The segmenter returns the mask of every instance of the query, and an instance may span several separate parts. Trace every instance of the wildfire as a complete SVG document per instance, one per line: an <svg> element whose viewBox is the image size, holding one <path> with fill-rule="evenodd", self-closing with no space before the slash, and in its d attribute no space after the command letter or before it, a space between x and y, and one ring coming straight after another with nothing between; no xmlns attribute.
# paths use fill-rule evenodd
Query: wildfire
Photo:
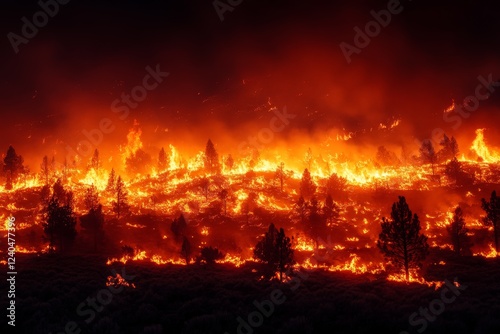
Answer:
<svg viewBox="0 0 500 334"><path fill-rule="evenodd" d="M117 273L115 276L116 277L110 276L108 276L107 279L106 286L111 286L115 288L122 286L126 287L130 287L135 289L136 287L134 283L130 283L125 280L121 275Z"/></svg>
<svg viewBox="0 0 500 334"><path fill-rule="evenodd" d="M472 150L480 157L481 157L484 162L493 163L497 163L500 159L500 155L496 152L491 152L484 140L484 129L476 129L476 137L473 142L470 148Z"/></svg>
<svg viewBox="0 0 500 334"><path fill-rule="evenodd" d="M500 252L497 252L492 243L490 243L489 246L489 250L487 251L485 251L474 254L476 256L481 256L487 258L494 258L500 256Z"/></svg>
<svg viewBox="0 0 500 334"><path fill-rule="evenodd" d="M440 288L444 283L445 282L437 281L426 281L423 277L419 276L416 270L410 270L409 273L409 278L410 279L406 280L406 275L404 271L395 274L391 274L387 276L387 280L397 282L405 283L407 284L412 283L416 283L429 286L430 287L434 287L435 289L436 290Z"/></svg>

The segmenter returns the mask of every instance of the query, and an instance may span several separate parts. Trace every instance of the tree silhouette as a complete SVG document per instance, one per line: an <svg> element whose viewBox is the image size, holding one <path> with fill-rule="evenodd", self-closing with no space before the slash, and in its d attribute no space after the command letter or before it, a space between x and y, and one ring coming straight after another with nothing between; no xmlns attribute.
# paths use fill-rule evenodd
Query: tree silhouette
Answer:
<svg viewBox="0 0 500 334"><path fill-rule="evenodd" d="M158 155L158 168L159 172L162 172L168 169L168 163L169 165L168 157L163 147L162 147Z"/></svg>
<svg viewBox="0 0 500 334"><path fill-rule="evenodd" d="M311 199L314 195L316 191L316 186L311 177L310 173L308 169L305 169L302 175L302 177L300 185L300 195L306 200L307 200Z"/></svg>
<svg viewBox="0 0 500 334"><path fill-rule="evenodd" d="M277 178L279 180L280 184L280 191L283 192L283 188L285 177L286 179L286 174L284 168L284 164L282 161L278 166L275 172L275 178Z"/></svg>
<svg viewBox="0 0 500 334"><path fill-rule="evenodd" d="M332 173L328 179L326 185L326 194L331 196L340 195L345 191L347 183L347 179L337 175L336 173Z"/></svg>
<svg viewBox="0 0 500 334"><path fill-rule="evenodd" d="M398 165L401 163L400 162L395 153L390 151L385 148L385 146L379 146L377 150L376 157L376 161L382 166L391 166Z"/></svg>
<svg viewBox="0 0 500 334"><path fill-rule="evenodd" d="M278 231L273 224L270 224L268 231L265 235L257 244L254 249L254 257L261 262L265 263L267 268L266 276L272 277L277 270L279 273L280 281L282 281L282 275L285 270L294 263L294 252L292 248L290 238L285 236L283 228Z"/></svg>
<svg viewBox="0 0 500 334"><path fill-rule="evenodd" d="M12 190L13 188L13 184L12 175L10 171L7 171L6 174L6 178L5 189L8 190Z"/></svg>
<svg viewBox="0 0 500 334"><path fill-rule="evenodd" d="M187 228L187 224L184 215L181 213L179 217L173 220L173 221L170 228L173 233L175 238L178 240L185 236L186 234Z"/></svg>
<svg viewBox="0 0 500 334"><path fill-rule="evenodd" d="M457 142L456 141L454 137L452 135L451 139L445 134L444 134L442 139L439 144L442 148L442 149L438 151L437 155L440 161L447 161L456 158L457 155L459 151Z"/></svg>
<svg viewBox="0 0 500 334"><path fill-rule="evenodd" d="M405 271L407 282L409 279L409 269L421 266L420 261L424 260L428 252L427 237L420 233L421 226L417 214L412 215L408 205L404 196L399 196L399 201L394 203L392 207L391 221L383 217L381 225L382 228L377 245L387 259L389 259L396 267Z"/></svg>
<svg viewBox="0 0 500 334"><path fill-rule="evenodd" d="M203 177L200 181L200 183L199 184L204 194L206 200L208 200L208 189L209 191L210 182L209 178L205 177Z"/></svg>
<svg viewBox="0 0 500 334"><path fill-rule="evenodd" d="M328 222L332 220L336 220L339 216L339 209L337 205L333 200L332 196L331 195L327 195L323 208L322 207L323 216L326 222Z"/></svg>
<svg viewBox="0 0 500 334"><path fill-rule="evenodd" d="M482 204L481 207L486 212L486 216L483 219L484 224L488 226L493 226L494 233L495 247L497 254L500 250L499 248L500 228L500 199L497 195L495 189L491 194L490 201L486 201L483 197L481 200Z"/></svg>
<svg viewBox="0 0 500 334"><path fill-rule="evenodd" d="M191 245L189 241L185 236L183 239L181 250L181 255L184 260L185 258L186 264L187 265L189 265L191 258L192 249L191 251Z"/></svg>
<svg viewBox="0 0 500 334"><path fill-rule="evenodd" d="M75 228L76 224L76 220L71 203L65 203L61 205L60 201L54 194L49 201L45 209L46 215L45 214L46 220L42 224L44 232L49 242L49 248L52 253L55 249L56 242L58 244L60 253L64 251L66 246L75 239L77 233Z"/></svg>
<svg viewBox="0 0 500 334"><path fill-rule="evenodd" d="M315 240L315 249L318 250L318 238L325 234L326 224L326 219L320 213L319 203L314 196L309 203L308 208L308 225L306 229L311 237Z"/></svg>
<svg viewBox="0 0 500 334"><path fill-rule="evenodd" d="M295 205L295 209L301 220L301 223L305 223L306 214L307 210L307 203L302 196L300 196Z"/></svg>
<svg viewBox="0 0 500 334"><path fill-rule="evenodd" d="M99 152L96 148L91 159L91 165L90 167L97 173L98 173L100 166Z"/></svg>
<svg viewBox="0 0 500 334"><path fill-rule="evenodd" d="M220 167L219 163L218 154L216 150L215 149L214 145L210 139L208 139L206 146L204 160L204 166L207 171L211 173L215 173L219 171Z"/></svg>
<svg viewBox="0 0 500 334"><path fill-rule="evenodd" d="M447 230L451 238L452 243L454 252L459 256L461 255L470 253L470 246L471 246L469 238L467 234L468 230L466 227L466 225L462 209L458 205L455 210L449 226L447 226Z"/></svg>
<svg viewBox="0 0 500 334"><path fill-rule="evenodd" d="M106 191L115 193L116 183L116 177L114 169L112 168L109 174L106 188L105 189Z"/></svg>
<svg viewBox="0 0 500 334"><path fill-rule="evenodd" d="M45 182L45 186L49 184L50 168L48 160L48 157L45 155L42 160L42 163L40 167L41 169L41 174Z"/></svg>
<svg viewBox="0 0 500 334"><path fill-rule="evenodd" d="M463 170L461 162L460 162L454 157L446 164L444 172L447 177L454 182L457 187L469 186L473 184L474 180L473 177L468 174Z"/></svg>
<svg viewBox="0 0 500 334"><path fill-rule="evenodd" d="M306 152L304 159L304 162L308 170L312 169L311 168L311 166L313 159L313 155L310 146Z"/></svg>
<svg viewBox="0 0 500 334"><path fill-rule="evenodd" d="M219 193L218 195L220 200L222 201L224 210L224 215L227 215L227 203L228 191L226 189L222 189Z"/></svg>
<svg viewBox="0 0 500 334"><path fill-rule="evenodd" d="M17 155L15 149L10 145L3 160L4 164L3 166L3 170L5 173L10 172L12 180L16 180L19 175L25 172L24 165L23 167L24 160L21 155Z"/></svg>
<svg viewBox="0 0 500 334"><path fill-rule="evenodd" d="M254 192L250 192L247 197L244 201L241 208L242 212L242 213L246 215L246 221L248 225L249 221L250 213L253 212L257 205L257 194Z"/></svg>
<svg viewBox="0 0 500 334"><path fill-rule="evenodd" d="M219 260L224 258L224 254L223 254L216 248L214 248L210 246L211 247L204 247L201 249L201 253L199 257L197 258L197 262L199 263L203 261L208 265L213 265L217 259L218 260Z"/></svg>
<svg viewBox="0 0 500 334"><path fill-rule="evenodd" d="M93 236L94 240L94 251L97 251L97 247L99 236L102 234L104 222L104 216L102 212L102 204L98 204L94 207L90 208L88 213L80 217L80 223L81 227L87 231Z"/></svg>
<svg viewBox="0 0 500 334"><path fill-rule="evenodd" d="M133 174L143 173L148 172L151 164L152 160L151 156L142 149L138 148L133 154L126 158L126 169L128 173Z"/></svg>
<svg viewBox="0 0 500 334"><path fill-rule="evenodd" d="M435 173L435 165L437 161L437 155L435 151L431 141L429 140L425 140L422 144L419 151L420 153L420 157L422 162L431 164L432 174L434 177Z"/></svg>
<svg viewBox="0 0 500 334"><path fill-rule="evenodd" d="M225 161L225 164L228 170L231 171L234 165L234 160L231 154L230 153Z"/></svg>
<svg viewBox="0 0 500 334"><path fill-rule="evenodd" d="M129 213L130 206L128 204L127 197L128 197L124 182L122 181L121 176L118 176L117 183L116 181L115 196L116 200L112 202L113 208L113 212L115 212L117 216L117 219L120 219L120 217Z"/></svg>
<svg viewBox="0 0 500 334"><path fill-rule="evenodd" d="M96 209L99 204L99 195L96 187L92 184L91 186L87 188L85 192L84 203L86 210L89 210Z"/></svg>

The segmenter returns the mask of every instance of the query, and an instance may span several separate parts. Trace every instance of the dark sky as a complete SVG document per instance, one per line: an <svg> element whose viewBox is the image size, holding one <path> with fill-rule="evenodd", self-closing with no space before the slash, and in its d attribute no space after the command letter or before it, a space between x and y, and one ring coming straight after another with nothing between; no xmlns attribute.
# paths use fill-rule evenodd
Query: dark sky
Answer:
<svg viewBox="0 0 500 334"><path fill-rule="evenodd" d="M223 141L237 143L269 121L269 106L285 107L300 117L292 129L311 136L334 129L357 133L357 144L375 140L398 143L416 138L425 139L436 126L457 137L470 138L477 127L498 128L500 99L494 92L457 130L443 120L443 110L455 99L458 103L474 92L479 74L500 79L499 62L500 57L498 6L496 1L400 1L403 8L360 53L352 55L352 62L348 64L339 46L341 42L353 44L355 26L362 27L373 18L369 11L386 9L388 1L266 1L244 0L230 12L226 12L221 23L211 0L155 1L112 1L72 0L60 7L58 12L26 45L21 44L16 55L7 37L9 31L20 35L24 16L31 20L40 7L36 1L3 0L0 20L1 34L0 53L2 72L0 79L2 152L10 143L21 150L34 150L38 154L48 154L60 148L61 143L74 146L82 139L81 130L95 128L103 117L109 117L118 128L106 144L111 148L125 140L125 135L135 119L143 126L145 139L155 142L199 142L202 147L208 136ZM112 101L142 82L146 72L145 67L157 65L171 74L134 109L126 120L120 120L111 110ZM397 132L363 136L381 123L388 124L395 119L402 119ZM491 131L486 134L500 146L500 139Z"/></svg>

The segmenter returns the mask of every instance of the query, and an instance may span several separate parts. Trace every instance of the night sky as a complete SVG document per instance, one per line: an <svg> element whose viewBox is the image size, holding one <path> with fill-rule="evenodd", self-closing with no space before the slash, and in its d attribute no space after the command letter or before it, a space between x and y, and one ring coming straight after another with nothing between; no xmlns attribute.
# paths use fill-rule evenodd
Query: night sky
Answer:
<svg viewBox="0 0 500 334"><path fill-rule="evenodd" d="M352 145L412 143L429 137L433 129L439 127L468 145L477 127L487 127L486 135L492 145L500 146L500 139L493 129L500 119L497 112L500 100L495 92L455 129L443 119L443 112L454 100L459 104L466 96L473 95L480 75L499 79L498 6L495 1L402 1L400 14L391 15L391 20L348 64L339 45L343 42L354 45L355 26L364 30L365 24L374 19L369 11L387 9L388 1L256 1L244 0L231 11L226 11L222 22L211 1L89 1L73 0L59 7L58 13L15 53L7 34L11 32L20 35L24 16L32 23L34 13L42 10L36 1L10 1L3 1L0 22L2 37L0 52L2 72L0 79L2 148L12 143L28 160L32 151L36 162L44 154L60 155L65 144L75 147L82 138L82 130L96 128L103 117L111 119L117 130L102 143L102 148L112 149L125 141L125 135L136 119L141 125L145 142L155 146L168 142L202 148L208 136L228 151L255 130L269 123L269 107L286 107L300 119L284 133L282 139L300 135L309 138L335 130L339 133L354 133ZM112 102L142 82L148 66L157 66L170 75L122 120L111 109ZM390 124L400 118L400 125L392 132L376 132L380 124Z"/></svg>

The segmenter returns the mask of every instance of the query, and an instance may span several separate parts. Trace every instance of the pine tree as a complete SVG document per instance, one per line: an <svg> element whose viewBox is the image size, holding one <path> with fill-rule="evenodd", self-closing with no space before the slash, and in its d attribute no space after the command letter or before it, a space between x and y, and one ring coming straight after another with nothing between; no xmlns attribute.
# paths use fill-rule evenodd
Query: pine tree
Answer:
<svg viewBox="0 0 500 334"><path fill-rule="evenodd" d="M308 169L305 169L303 173L300 185L300 195L306 200L307 200L311 199L314 195L316 191L316 186L311 177L310 173Z"/></svg>
<svg viewBox="0 0 500 334"><path fill-rule="evenodd" d="M496 190L491 193L490 201L486 201L483 197L481 201L482 203L481 208L486 212L486 216L483 219L484 224L487 226L493 226L494 234L495 248L498 254L499 250L500 252L499 246L500 240L500 197L497 197Z"/></svg>
<svg viewBox="0 0 500 334"><path fill-rule="evenodd" d="M394 203L392 207L391 220L389 220L384 217L381 224L382 230L377 245L387 259L391 261L396 267L405 271L407 282L409 279L409 269L421 266L420 261L424 260L428 252L427 237L420 233L421 227L417 214L412 215L408 205L404 196L399 196L399 201Z"/></svg>
<svg viewBox="0 0 500 334"><path fill-rule="evenodd" d="M431 164L432 174L434 177L435 173L435 165L437 161L437 155L435 151L431 141L429 140L425 140L422 144L420 148L420 157L422 162Z"/></svg>
<svg viewBox="0 0 500 334"><path fill-rule="evenodd" d="M222 189L219 193L218 195L220 200L222 201L224 210L224 215L227 215L227 203L228 191L226 189Z"/></svg>
<svg viewBox="0 0 500 334"><path fill-rule="evenodd" d="M45 155L42 160L42 163L40 167L41 169L41 174L44 180L46 186L47 185L49 184L50 169L48 161L48 157Z"/></svg>
<svg viewBox="0 0 500 334"><path fill-rule="evenodd" d="M24 160L21 155L17 155L15 149L11 146L10 145L3 160L4 162L3 170L5 173L10 172L11 174L12 180L16 180L19 175L23 173L24 173L25 170L23 164Z"/></svg>
<svg viewBox="0 0 500 334"><path fill-rule="evenodd" d="M179 240L181 238L185 236L186 236L187 226L188 228L187 223L183 214L180 214L179 218L174 219L172 223L170 228L174 235L175 239Z"/></svg>
<svg viewBox="0 0 500 334"><path fill-rule="evenodd" d="M337 205L333 200L332 196L331 195L327 195L324 205L322 209L324 218L327 222L337 219L339 216L339 209Z"/></svg>
<svg viewBox="0 0 500 334"><path fill-rule="evenodd" d="M283 279L282 275L294 262L294 252L291 243L290 238L285 235L283 228L278 231L273 224L270 224L268 231L265 235L257 244L254 249L254 257L261 262L265 263L268 270L265 274L269 277L273 276L275 272L279 271L280 281Z"/></svg>
<svg viewBox="0 0 500 334"><path fill-rule="evenodd" d="M89 232L93 236L94 240L94 251L96 251L99 238L100 235L102 234L104 222L104 216L102 212L102 204L97 204L96 206L89 209L88 213L80 217L80 224L82 228Z"/></svg>
<svg viewBox="0 0 500 334"><path fill-rule="evenodd" d="M181 249L181 256L185 259L186 263L186 265L189 265L191 258L192 251L191 249L191 245L189 241L186 237L184 237Z"/></svg>
<svg viewBox="0 0 500 334"><path fill-rule="evenodd" d="M218 158L218 154L211 140L209 139L206 145L204 160L204 166L207 171L211 173L215 173L219 171L220 167Z"/></svg>
<svg viewBox="0 0 500 334"><path fill-rule="evenodd" d="M108 177L108 180L107 185L105 190L109 192L114 192L116 187L116 177L114 169L112 168L110 173Z"/></svg>
<svg viewBox="0 0 500 334"><path fill-rule="evenodd" d="M98 173L100 166L99 152L96 148L91 159L91 168L97 173Z"/></svg>
<svg viewBox="0 0 500 334"><path fill-rule="evenodd" d="M95 210L99 204L99 195L96 187L92 184L89 188L87 188L85 193L84 202L86 210Z"/></svg>
<svg viewBox="0 0 500 334"><path fill-rule="evenodd" d="M113 212L115 212L117 216L117 219L120 219L120 217L128 214L129 212L129 208L130 208L128 204L127 197L128 197L124 182L122 181L121 176L118 176L118 177L115 190L115 196L116 200L112 202L113 208Z"/></svg>
<svg viewBox="0 0 500 334"><path fill-rule="evenodd" d="M229 154L225 162L225 164L228 170L231 171L234 165L234 160L231 155L232 154Z"/></svg>
<svg viewBox="0 0 500 334"><path fill-rule="evenodd" d="M466 225L462 209L458 205L454 212L453 218L450 221L450 225L446 228L451 238L452 243L454 251L458 256L462 255L470 251L470 242L469 238L467 234L468 230L466 227Z"/></svg>
<svg viewBox="0 0 500 334"><path fill-rule="evenodd" d="M158 171L161 172L166 171L164 170L168 169L168 157L163 147L162 147L160 151L159 150L158 161Z"/></svg>
<svg viewBox="0 0 500 334"><path fill-rule="evenodd" d="M278 166L275 172L275 177L279 180L280 184L280 191L283 192L283 188L285 177L286 179L286 174L284 168L284 164L282 161Z"/></svg>
<svg viewBox="0 0 500 334"><path fill-rule="evenodd" d="M326 221L320 213L319 203L315 197L313 197L310 202L308 208L308 225L306 229L311 237L315 240L315 245L316 251L318 248L318 240L320 236L324 235L326 226Z"/></svg>
<svg viewBox="0 0 500 334"><path fill-rule="evenodd" d="M71 203L65 203L61 205L60 201L54 194L49 201L45 209L46 215L45 213L46 220L42 224L45 234L49 241L49 245L50 251L54 251L55 244L58 244L60 253L64 251L66 246L74 240L77 234L75 226L76 226L76 220Z"/></svg>

